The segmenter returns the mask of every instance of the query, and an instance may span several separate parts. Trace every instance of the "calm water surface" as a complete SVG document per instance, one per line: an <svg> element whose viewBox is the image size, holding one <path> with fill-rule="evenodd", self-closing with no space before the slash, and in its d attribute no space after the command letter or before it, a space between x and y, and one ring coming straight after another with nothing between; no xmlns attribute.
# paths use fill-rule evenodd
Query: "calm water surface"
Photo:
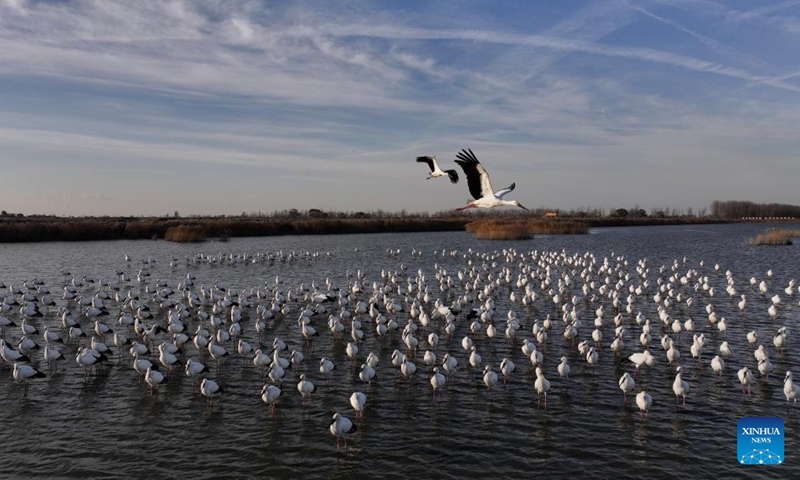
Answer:
<svg viewBox="0 0 800 480"><path fill-rule="evenodd" d="M745 224L597 229L587 236L545 236L521 242L481 242L464 233L431 233L251 238L187 245L156 241L129 241L0 245L0 280L9 288L36 277L43 279L60 306L67 306L88 332L93 326L76 305L61 298L65 279L89 274L98 282L84 284L80 292L93 296L101 279L116 282L115 271L126 271L134 281L119 284L144 299L150 296L134 278L141 267L150 272L149 284L163 278L173 289L190 271L196 276L195 286L221 284L236 292L274 285L276 275L282 277L281 291L315 283L325 289L325 279L344 289L359 269L365 274L365 301L383 271L399 273L399 282L392 296L421 270L427 278L431 296L428 313L438 297L448 305L464 291L456 273L468 267L495 273L509 267L514 281L495 290L497 337L490 341L483 331L472 335L464 312L457 316L457 331L449 343L438 320L438 359L447 351L459 359L459 369L443 396L432 402L428 373L420 357L428 347L421 330L417 375L406 383L389 360L395 348L406 351L398 330L392 337L377 338L368 315L361 315L365 337L355 364L345 356L346 340L334 341L326 327L327 313L312 320L321 335L308 348L300 338L297 317L303 302L293 302L293 313L269 322L269 332L260 340L254 329L255 307L245 310L242 338L267 350L276 336L306 355L304 363L286 372L282 397L274 417L259 398L263 375L229 343L230 355L218 370L210 358L204 360L226 392L209 408L179 368L155 396L140 383L127 351L88 379L74 359L77 344L58 345L66 357L55 374L31 383L27 399L5 363L0 369L1 459L3 477L156 478L464 478L530 478L534 475L631 478L677 476L689 478L756 477L800 478L800 412L787 406L782 390L784 372L800 369L796 332L800 293L787 296L783 290L792 278L800 278L799 247L758 247L745 244L766 226ZM643 420L634 402L625 405L616 381L634 368L609 350L614 331L612 300L597 294L594 303L583 297L580 270L572 275L571 295L579 295L580 340L591 339L596 308L602 304L606 312L598 368L590 369L575 347L564 340L561 310L534 281L537 300L529 307L510 300L523 257L508 263L502 254L488 260L484 255L510 248L530 259L532 252L563 252L568 256L592 253L601 266L604 258L630 277L621 300L624 307L628 285L641 285L636 263L646 258L650 287L634 304L653 324L651 351L658 361L636 378L638 392L643 387L654 397L650 418ZM675 374L660 345L660 323L653 298L659 277L666 284L677 259L679 277L692 268L716 290L716 296L694 289L695 280L677 289L695 305L676 304L668 311L682 322L691 317L708 340L700 363L690 357L691 338L685 332L676 337L690 391L686 406L678 408L671 387ZM736 459L736 423L742 416L778 416L786 421L786 464L776 467L738 466ZM547 410L538 410L533 370L519 347L523 338L533 339L532 323L549 315L555 320L544 354L544 370L552 385ZM518 367L506 386L488 393L479 373L470 368L460 339L469 334L484 360L498 373L501 358L510 357ZM368 391L367 410L344 455L327 429L334 411L356 418L347 398L355 390ZM746 364L759 375L745 332L756 330L776 369L768 381L758 381L750 396L743 395L735 372ZM359 367L370 351L381 357L376 380L368 390L358 378ZM723 378L715 379L709 364L724 339L734 348ZM303 408L296 388L297 376L304 372L319 387L309 408ZM508 309L515 310L522 325L516 345L510 345L503 334ZM747 295L748 305L743 314L725 291L725 271L732 273L737 291ZM643 350L637 341L642 327L625 314L627 354ZM295 252L293 261L230 262L229 258ZM33 322L42 333L45 324L67 338L53 307ZM710 302L727 321L728 332L720 333L708 323L705 308ZM325 355L339 366L327 383L318 371L318 360ZM777 352L771 341L780 325L789 327L788 348ZM435 278L437 265L455 278L453 287L442 293ZM119 310L115 302L107 302L110 315L103 319L118 331L129 333L116 322ZM573 375L566 381L555 370L561 356L568 356ZM782 297L776 321L766 313L774 294ZM770 293L762 295L749 279L767 279ZM200 253L229 261L187 263ZM9 327L5 339L16 346L21 329ZM22 315L16 308L3 315L20 325ZM32 353L33 364L47 371L39 351ZM193 344L185 349L185 358L200 357ZM401 327L408 321L407 311L394 316ZM195 331L199 319L186 319L187 331ZM166 325L165 310L151 320ZM606 275L592 274L599 287ZM330 314L341 307L327 304ZM555 275L570 271L560 266ZM171 339L162 333L157 342Z"/></svg>

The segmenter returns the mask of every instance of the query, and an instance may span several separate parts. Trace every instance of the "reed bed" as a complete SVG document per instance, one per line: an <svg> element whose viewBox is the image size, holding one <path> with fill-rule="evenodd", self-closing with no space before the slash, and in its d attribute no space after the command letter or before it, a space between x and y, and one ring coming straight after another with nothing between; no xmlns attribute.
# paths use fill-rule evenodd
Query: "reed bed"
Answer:
<svg viewBox="0 0 800 480"><path fill-rule="evenodd" d="M467 232L473 233L478 239L499 240L518 240L531 239L534 235L549 234L588 234L589 226L585 223L571 220L551 219L545 220L541 219L513 220L481 219L467 224L465 228Z"/></svg>
<svg viewBox="0 0 800 480"><path fill-rule="evenodd" d="M207 229L200 225L192 225L182 224L167 229L164 236L165 240L182 243L203 242L207 237Z"/></svg>
<svg viewBox="0 0 800 480"><path fill-rule="evenodd" d="M669 225L691 223L719 223L725 220L705 218L642 218L630 219L608 218L563 218L547 219L504 212L449 212L445 215L406 216L394 214L380 215L357 214L346 216L323 212L323 216L303 215L263 216L233 216L211 217L197 216L175 217L58 217L52 216L0 217L0 242L83 241L125 239L166 239L168 230L183 225L195 225L205 230L205 238L224 240L234 237L316 234L417 232L434 231L463 231L468 224L474 224L470 229L487 222L481 230L497 230L496 238L526 238L538 234L586 234L589 227L649 225Z"/></svg>
<svg viewBox="0 0 800 480"><path fill-rule="evenodd" d="M756 237L749 240L747 244L754 245L793 245L792 239L800 236L800 230L770 228Z"/></svg>
<svg viewBox="0 0 800 480"><path fill-rule="evenodd" d="M531 238L532 235L528 227L528 222L523 220L506 221L498 220L480 220L467 224L465 228L467 232L473 233L476 238L491 240L522 240Z"/></svg>
<svg viewBox="0 0 800 480"><path fill-rule="evenodd" d="M273 218L229 217L198 217L178 219L121 217L107 218L26 217L0 220L0 242L80 241L126 239L164 239L183 242L200 241L207 238L216 238L223 241L231 237L318 234L410 232L423 231L462 231L469 218L465 217L442 218L402 217L372 218L295 218L279 217Z"/></svg>

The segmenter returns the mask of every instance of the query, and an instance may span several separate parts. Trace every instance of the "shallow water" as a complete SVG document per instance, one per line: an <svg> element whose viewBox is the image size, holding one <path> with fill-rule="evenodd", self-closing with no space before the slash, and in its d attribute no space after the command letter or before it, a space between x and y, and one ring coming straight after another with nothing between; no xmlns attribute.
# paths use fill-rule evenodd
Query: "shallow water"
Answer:
<svg viewBox="0 0 800 480"><path fill-rule="evenodd" d="M605 305L605 322L598 366L592 370L562 335L561 311L536 283L537 301L529 307L508 300L514 284L500 286L496 292L498 337L489 342L484 331L472 336L463 313L458 316L457 331L449 343L439 327L438 360L448 351L459 359L459 371L448 383L445 394L433 401L421 353L428 347L421 332L417 375L406 383L389 360L395 347L405 352L398 330L391 338L377 338L367 315L363 316L365 338L355 364L346 359L345 341L334 341L320 316L312 321L321 334L310 347L304 345L296 322L300 304L286 318L274 320L260 343L267 347L276 335L307 356L303 364L288 371L275 415L258 399L264 377L228 345L231 354L218 371L210 357L204 360L225 391L208 409L205 398L192 392L191 381L177 369L157 395L150 395L131 367L128 352L88 379L74 359L76 344L60 346L67 360L59 364L57 373L31 383L27 399L5 364L0 371L0 408L3 476L15 477L146 477L240 478L355 477L461 478L466 476L514 478L545 474L627 478L671 475L713 478L728 476L800 477L800 463L793 449L800 429L800 413L786 404L781 385L786 370L800 370L793 327L797 325L800 293L787 297L783 291L790 279L800 277L799 247L759 247L746 245L765 225L740 224L596 229L586 236L544 236L520 242L481 242L464 233L430 233L243 238L192 245L155 241L126 241L0 245L0 281L16 287L36 276L45 281L59 305L68 305L88 332L93 325L60 296L65 278L89 276L115 281L115 269L134 276L140 267L150 271L149 283L162 278L174 288L189 270L196 276L195 287L220 282L237 291L272 285L277 274L283 279L282 291L314 281L323 288L326 277L341 288L354 279L345 273L363 270L367 287L381 280L381 270L401 272L400 287L421 268L427 277L432 298L451 303L462 290L458 280L449 292L439 292L435 264L454 275L470 261L495 272L507 266L516 280L521 258L507 264L501 254L489 262L478 255L513 248L519 254L537 252L593 253L600 263L623 256L635 286L637 261L648 259L650 288L634 305L654 326L650 350L658 361L636 377L637 393L644 386L654 399L649 419L643 420L633 401L625 405L616 380L634 368L609 350L614 328L611 301L598 295L596 303L580 301L581 338L590 340L597 306ZM695 300L694 306L674 305L669 313L682 322L690 316L708 339L700 364L691 358L687 333L677 338L686 380L692 385L685 407L677 407L671 387L675 372L659 343L659 321L653 299L661 265L668 269L677 260L680 274L693 268L717 290L714 298L687 285L678 289ZM779 467L740 466L736 460L736 423L742 416L779 416L786 422L786 463ZM544 371L552 386L545 409L538 409L533 372L519 347L523 338L530 338L533 319L543 320L549 313L555 322L544 355ZM489 393L477 373L467 366L461 339L469 333L483 358L498 373L501 358L509 357L518 365L508 384ZM745 333L755 328L776 369L766 383L759 380L750 395L743 395L735 372L746 364L759 375ZM368 392L367 410L343 453L327 430L334 410L356 419L347 399L356 389ZM187 264L185 259L199 254L229 256L296 252L292 261ZM734 348L722 379L715 379L709 363L724 339ZM380 356L376 380L366 391L357 370L370 351ZM319 387L309 408L302 408L295 378L303 372ZM508 309L514 309L522 323L517 344L511 347L502 334ZM747 295L748 305L743 315L725 291L725 270L732 271L738 291ZM642 350L637 340L642 328L625 314L627 354ZM705 306L710 302L728 322L724 335L708 324ZM257 346L254 306L245 313L243 338ZM789 327L789 348L779 353L772 344L773 335L783 324ZM320 356L331 358L339 367L328 382L316 370ZM41 332L46 324L66 336L52 306L47 315L34 321ZM769 295L761 295L748 279L762 279L772 269ZM561 356L568 356L573 376L560 380L555 369ZM769 298L778 292L783 300L776 321L768 317ZM116 303L108 302L110 315L104 319L118 331ZM144 289L134 280L120 286L145 298ZM8 328L5 338L15 346L21 335L19 328ZM579 270L571 291L582 298ZM20 324L21 314L15 309L3 315ZM82 292L92 295L99 285L86 283ZM198 358L194 345L186 347L185 357ZM186 320L187 331L194 332L199 319ZM401 328L407 322L407 310L396 317ZM38 351L33 364L47 371ZM155 319L165 325L165 311ZM72 276L58 275L65 268Z"/></svg>

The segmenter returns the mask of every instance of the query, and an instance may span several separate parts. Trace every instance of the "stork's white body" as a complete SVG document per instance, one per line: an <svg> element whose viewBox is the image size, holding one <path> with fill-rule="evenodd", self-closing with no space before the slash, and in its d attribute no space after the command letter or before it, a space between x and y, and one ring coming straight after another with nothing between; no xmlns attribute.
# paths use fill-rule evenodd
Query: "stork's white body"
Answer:
<svg viewBox="0 0 800 480"><path fill-rule="evenodd" d="M494 191L490 182L489 174L470 149L466 149L458 153L455 162L461 166L464 172L467 177L469 190L474 199L463 207L458 208L455 210L464 210L470 208L490 208L500 206L515 206L528 210L516 200L503 200L504 196L513 191L515 187L515 183L501 190Z"/></svg>

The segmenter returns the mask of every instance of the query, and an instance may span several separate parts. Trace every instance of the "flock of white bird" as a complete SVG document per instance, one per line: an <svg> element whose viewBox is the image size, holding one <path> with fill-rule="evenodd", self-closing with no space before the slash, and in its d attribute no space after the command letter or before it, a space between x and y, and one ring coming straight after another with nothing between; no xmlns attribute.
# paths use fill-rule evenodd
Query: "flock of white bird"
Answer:
<svg viewBox="0 0 800 480"><path fill-rule="evenodd" d="M42 279L25 280L18 288L0 283L0 326L3 336L0 356L11 367L13 380L24 383L24 396L28 395L28 383L57 371L66 344L76 352L66 365L78 365L89 377L115 357L138 373L152 395L172 374L189 376L212 408L214 399L224 394L221 365L239 360L264 372L260 398L274 413L288 389L296 392L304 409L310 406L320 381L329 381L337 370L331 349L343 345L350 364L361 365L346 381L365 386L348 397L357 421L335 412L328 432L345 443L367 409L370 389L378 376L391 375L410 383L423 376L434 402L447 391L447 386L462 369L483 373L479 380L489 391L521 377L513 360L521 354L535 375L537 406L546 410L551 378L570 379L576 357L585 373L598 368L604 355L629 361L632 369L618 380L624 403L630 394L646 419L654 399L644 388L637 391L637 380L661 361L673 366L676 404L685 405L693 386L683 378L682 362L714 355L709 364L715 375L723 376L734 363L744 396L758 383L755 372L766 382L775 371L770 358L789 348L789 330L784 326L798 310L786 308L800 293L793 280L784 288L771 283L772 272L740 283L730 271L722 272L701 262L692 268L686 259L653 269L645 259L630 261L622 256L599 259L591 253L520 251L511 248L489 252L445 250L433 252L432 270L384 269L371 278L362 270L344 272L340 285L328 278L289 285L278 276L261 285L235 291L219 283L200 284L193 273L202 263L229 264L294 261L303 254L281 252L193 257L171 265L178 281L150 278L146 263L132 280L118 270L109 282L62 272L63 280L53 292ZM730 304L758 328L745 333L752 352L733 352L727 336L744 331L742 318L725 320L714 307L722 302ZM784 371L783 392L787 401L796 402L800 391L789 371ZM369 336L382 345L396 346L389 361L364 347ZM480 353L495 345L509 347L495 367ZM291 322L294 334L281 339L271 333L280 322ZM557 347L574 353L555 359L547 356ZM323 335L331 353L313 346ZM687 350L679 340L682 336L692 339ZM306 372L296 376L286 374L291 369ZM411 255L418 260L424 253L412 250ZM499 301L511 307L498 311ZM395 262L400 252L388 251ZM459 266L448 270L445 261Z"/></svg>

